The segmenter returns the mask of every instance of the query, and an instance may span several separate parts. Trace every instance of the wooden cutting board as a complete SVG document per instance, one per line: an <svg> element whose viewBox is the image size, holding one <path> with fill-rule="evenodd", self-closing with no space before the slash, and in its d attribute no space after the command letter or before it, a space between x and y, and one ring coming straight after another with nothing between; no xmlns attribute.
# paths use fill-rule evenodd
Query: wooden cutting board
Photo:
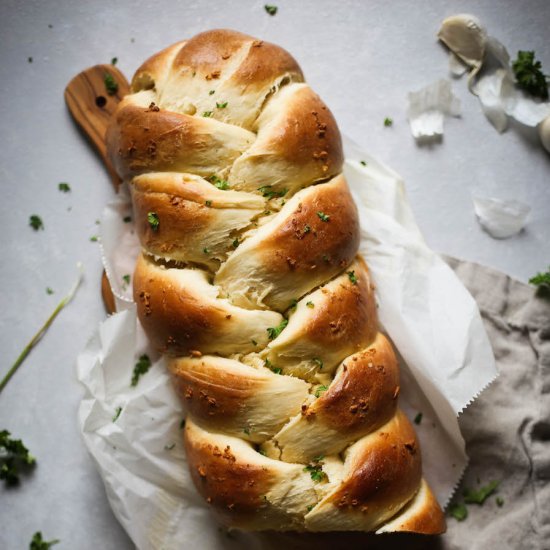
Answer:
<svg viewBox="0 0 550 550"><path fill-rule="evenodd" d="M107 126L118 104L130 90L130 86L124 75L114 65L95 65L76 75L69 83L65 89L64 95L67 106L74 120L102 158L111 179L114 189L118 192L121 181L109 159L107 153L105 138ZM104 270L101 282L101 292L104 304L108 313L116 312L114 296ZM114 93L114 86L110 86L111 94L107 88L106 79L110 81L109 74L119 87Z"/></svg>

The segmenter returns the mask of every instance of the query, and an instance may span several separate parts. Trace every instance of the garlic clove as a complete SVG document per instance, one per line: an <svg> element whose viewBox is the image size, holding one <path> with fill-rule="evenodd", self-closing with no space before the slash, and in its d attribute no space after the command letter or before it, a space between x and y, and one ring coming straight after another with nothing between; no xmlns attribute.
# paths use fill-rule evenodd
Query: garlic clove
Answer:
<svg viewBox="0 0 550 550"><path fill-rule="evenodd" d="M468 65L477 69L481 66L485 54L487 43L487 34L479 19L472 15L468 14L460 14L445 18L438 33L438 38L455 54Z"/></svg>
<svg viewBox="0 0 550 550"><path fill-rule="evenodd" d="M539 135L543 146L550 154L550 114L542 122L539 126Z"/></svg>

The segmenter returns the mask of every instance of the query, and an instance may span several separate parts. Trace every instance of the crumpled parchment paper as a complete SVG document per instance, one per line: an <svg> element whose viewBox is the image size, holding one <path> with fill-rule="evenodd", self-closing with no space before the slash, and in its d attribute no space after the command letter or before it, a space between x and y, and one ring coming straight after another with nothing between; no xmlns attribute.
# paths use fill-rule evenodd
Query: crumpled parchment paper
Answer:
<svg viewBox="0 0 550 550"><path fill-rule="evenodd" d="M238 538L219 527L202 499L196 493L187 469L180 426L184 413L171 385L162 359L151 350L136 317L136 309L131 300L131 286L122 277L132 273L139 246L132 224L122 221L131 211L127 194L123 192L104 212L101 225L103 261L116 298L118 312L101 323L86 348L78 357L78 377L86 389L79 411L79 421L85 443L98 466L113 512L139 549L236 548L266 549L288 544L293 535L285 534L262 535L238 533ZM404 183L398 175L347 140L345 173L359 209L362 237L360 250L368 263L376 288L381 323L395 344L402 359L400 405L412 420L421 411L423 420L416 426L422 449L424 474L442 505L448 502L468 463L456 416L497 376L492 351L475 302L448 266L426 245L416 224L406 197ZM148 353L155 363L134 388L130 384L134 364L141 353ZM334 545L325 534L325 541L315 541L316 548Z"/></svg>

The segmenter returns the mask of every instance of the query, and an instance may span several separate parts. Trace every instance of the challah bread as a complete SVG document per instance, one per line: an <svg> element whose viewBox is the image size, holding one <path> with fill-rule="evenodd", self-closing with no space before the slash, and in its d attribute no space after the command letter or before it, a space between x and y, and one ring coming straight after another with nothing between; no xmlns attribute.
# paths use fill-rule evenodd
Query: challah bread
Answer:
<svg viewBox="0 0 550 550"><path fill-rule="evenodd" d="M341 137L331 112L307 85L295 60L279 47L233 31L215 29L169 47L145 62L133 77L132 92L119 105L106 136L113 165L130 186L142 252L136 266L133 283L139 318L153 345L166 355L174 386L188 412L184 436L188 464L197 489L226 524L252 530L309 530L408 531L435 535L446 530L443 513L422 476L420 448L413 428L398 406L399 386L398 364L389 340L379 332L373 287L366 264L357 254L360 236L358 215L344 176Z"/></svg>

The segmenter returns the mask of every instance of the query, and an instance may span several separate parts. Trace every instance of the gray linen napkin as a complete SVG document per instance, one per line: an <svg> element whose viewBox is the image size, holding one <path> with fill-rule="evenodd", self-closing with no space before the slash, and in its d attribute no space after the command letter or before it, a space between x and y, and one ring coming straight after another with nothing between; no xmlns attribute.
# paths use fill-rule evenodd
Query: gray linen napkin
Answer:
<svg viewBox="0 0 550 550"><path fill-rule="evenodd" d="M533 288L512 279L504 274L474 263L444 258L476 299L493 347L500 375L459 418L470 462L452 503L462 502L465 488L478 489L494 480L500 482L497 491L481 505L468 505L468 517L460 522L448 515L448 532L440 537L429 537L407 534L371 535L356 533L299 534L265 533L259 535L253 548L296 550L335 550L343 548L398 550L428 549L433 550L484 550L496 548L500 550L550 550L550 299L537 298ZM250 544L240 533L228 533L227 548L246 548ZM497 497L504 501L498 506Z"/></svg>

